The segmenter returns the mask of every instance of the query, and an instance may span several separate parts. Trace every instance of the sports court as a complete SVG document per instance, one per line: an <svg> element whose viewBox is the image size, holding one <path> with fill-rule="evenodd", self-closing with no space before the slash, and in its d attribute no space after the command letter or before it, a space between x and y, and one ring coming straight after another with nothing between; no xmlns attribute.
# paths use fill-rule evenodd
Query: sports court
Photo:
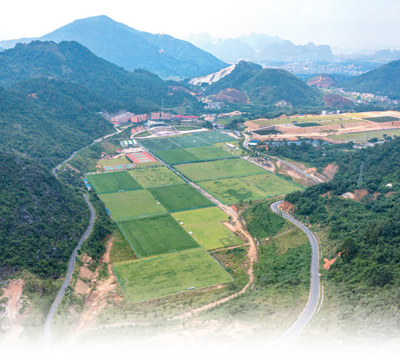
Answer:
<svg viewBox="0 0 400 361"><path fill-rule="evenodd" d="M127 155L127 156L133 163L138 164L152 162L156 162L156 159L152 157L149 153L145 152L139 152L135 153L132 153Z"/></svg>

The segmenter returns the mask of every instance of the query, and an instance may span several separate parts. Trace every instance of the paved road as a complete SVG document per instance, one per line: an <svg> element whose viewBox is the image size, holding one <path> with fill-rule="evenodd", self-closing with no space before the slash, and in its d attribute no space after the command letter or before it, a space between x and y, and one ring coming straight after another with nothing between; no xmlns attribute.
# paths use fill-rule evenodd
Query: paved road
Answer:
<svg viewBox="0 0 400 361"><path fill-rule="evenodd" d="M84 199L88 206L90 210L90 220L89 225L79 241L72 254L69 261L67 274L63 283L53 303L47 316L44 331L44 338L43 342L45 348L49 346L51 342L51 325L53 317L56 312L59 305L71 280L72 275L75 265L76 258L78 253L78 251L83 243L88 237L93 227L95 219L95 212L85 193L84 195Z"/></svg>
<svg viewBox="0 0 400 361"><path fill-rule="evenodd" d="M271 209L276 213L289 221L302 230L307 236L311 245L312 250L311 267L311 283L309 297L308 301L301 315L296 321L284 334L280 336L276 342L278 346L283 346L288 344L296 338L303 330L312 318L317 309L320 296L319 264L319 248L317 240L313 233L308 228L288 214L278 209L278 206L284 201L279 201L271 204Z"/></svg>

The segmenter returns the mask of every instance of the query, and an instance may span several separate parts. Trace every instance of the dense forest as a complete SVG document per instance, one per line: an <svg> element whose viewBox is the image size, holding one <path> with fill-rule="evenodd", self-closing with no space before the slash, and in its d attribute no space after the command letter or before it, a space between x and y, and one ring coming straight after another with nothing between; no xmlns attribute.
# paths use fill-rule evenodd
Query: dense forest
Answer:
<svg viewBox="0 0 400 361"><path fill-rule="evenodd" d="M88 225L89 217L89 211L81 194L62 184L51 174L38 163L19 155L0 152L0 197L2 206L0 210L0 276L11 274L19 270L25 269L41 277L57 277L66 271L67 262L79 238Z"/></svg>
<svg viewBox="0 0 400 361"><path fill-rule="evenodd" d="M286 200L294 205L295 216L323 230L327 238L323 241L325 250L333 257L341 251L341 255L330 269L327 275L341 306L341 321L349 325L351 320L359 322L365 317L363 333L375 328L387 327L391 324L400 324L400 292L400 212L398 207L400 200L400 139L370 148L346 153L337 160L339 171L331 182L314 186L303 192L296 192L286 196ZM345 199L340 196L346 192L353 192L355 199ZM390 331L397 332L397 326Z"/></svg>

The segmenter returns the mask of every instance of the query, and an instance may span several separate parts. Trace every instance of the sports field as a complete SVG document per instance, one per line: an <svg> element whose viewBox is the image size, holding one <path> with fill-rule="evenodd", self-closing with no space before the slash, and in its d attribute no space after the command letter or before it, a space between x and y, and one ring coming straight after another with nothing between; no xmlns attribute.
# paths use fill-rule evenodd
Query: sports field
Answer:
<svg viewBox="0 0 400 361"><path fill-rule="evenodd" d="M190 135L186 136L183 136L171 138L170 139L172 142L183 148L191 148L196 147L207 146L211 144L207 141L194 135L190 136Z"/></svg>
<svg viewBox="0 0 400 361"><path fill-rule="evenodd" d="M188 148L185 150L189 152L192 154L199 160L211 160L227 158L235 157L236 156L218 147L214 146L203 146L201 147L192 148Z"/></svg>
<svg viewBox="0 0 400 361"><path fill-rule="evenodd" d="M187 184L183 184L181 185L175 185L163 187L157 187L148 189L157 201L158 201L170 212L174 212L192 209L208 207L214 206L214 204L191 186Z"/></svg>
<svg viewBox="0 0 400 361"><path fill-rule="evenodd" d="M140 140L140 143L151 151L153 152L163 150L178 149L179 147L178 145L174 143L168 138L154 138L152 139Z"/></svg>
<svg viewBox="0 0 400 361"><path fill-rule="evenodd" d="M145 215L149 215L163 213L167 212L165 208L161 204L159 205L152 195L147 191L142 189L138 190L99 195L115 220L120 220L123 218L136 218Z"/></svg>
<svg viewBox="0 0 400 361"><path fill-rule="evenodd" d="M381 116L379 117L367 117L366 120L367 120L380 123L383 122L388 122L399 121L400 119L396 117L390 116Z"/></svg>
<svg viewBox="0 0 400 361"><path fill-rule="evenodd" d="M199 245L178 223L170 214L166 214L158 216L124 221L118 222L118 225L137 255L141 258L150 257L167 253L171 251L180 251L199 247Z"/></svg>
<svg viewBox="0 0 400 361"><path fill-rule="evenodd" d="M208 250L212 250L242 244L242 240L238 237L222 224L222 222L228 222L228 216L216 206L212 208L206 208L190 211L175 213L172 216L179 222L183 222L182 227L188 232L193 232L192 237L203 247Z"/></svg>
<svg viewBox="0 0 400 361"><path fill-rule="evenodd" d="M230 141L228 142L214 143L215 146L222 149L226 151L230 154L234 156L241 156L243 152L247 152L240 148L240 146L239 141ZM227 143L234 146L236 148L231 148L226 145Z"/></svg>
<svg viewBox="0 0 400 361"><path fill-rule="evenodd" d="M230 142L236 139L226 134L216 131L210 131L208 132L200 132L196 134L196 136L205 140L210 143Z"/></svg>
<svg viewBox="0 0 400 361"><path fill-rule="evenodd" d="M342 134L334 135L328 137L330 138L342 141L350 141L364 143L373 138L378 138L378 140L383 140L384 138L383 136L384 134L391 137L395 136L400 137L400 129L394 129L390 130L383 130L366 132L362 132Z"/></svg>
<svg viewBox="0 0 400 361"><path fill-rule="evenodd" d="M102 166L106 166L124 164L130 164L130 162L126 157L123 157L119 158L103 159L99 160L99 162Z"/></svg>
<svg viewBox="0 0 400 361"><path fill-rule="evenodd" d="M260 174L267 173L267 171L243 159L237 158L239 159L230 159L207 162L190 164L182 164L175 167L177 169L186 176L193 181L200 181L233 177L244 176L254 174Z"/></svg>
<svg viewBox="0 0 400 361"><path fill-rule="evenodd" d="M173 294L191 289L197 289L230 282L232 279L228 273L203 249L198 249L165 255L164 258L146 262L138 261L114 264L114 268L121 283L127 295L131 302L140 302Z"/></svg>
<svg viewBox="0 0 400 361"><path fill-rule="evenodd" d="M186 150L187 149L180 148L179 149L175 149L159 151L155 151L156 156L158 157L165 162L172 165L181 163L198 161L198 158L191 153Z"/></svg>
<svg viewBox="0 0 400 361"><path fill-rule="evenodd" d="M204 182L200 182L199 185L208 192L225 204L234 204L243 201L257 200L267 198L273 196L287 194L297 190L301 190L301 188L295 184L287 181L271 173L264 173L266 174L232 178L222 179Z"/></svg>
<svg viewBox="0 0 400 361"><path fill-rule="evenodd" d="M128 172L124 171L117 171L119 172L107 173L89 174L86 176L89 182L94 188L98 194L102 194L109 193L118 192L122 190L128 191L142 188L140 184L136 180L132 178Z"/></svg>
<svg viewBox="0 0 400 361"><path fill-rule="evenodd" d="M184 180L179 177L174 173L166 167L162 166L163 167L145 168L137 169L128 173L145 188L177 184L181 184L185 183Z"/></svg>

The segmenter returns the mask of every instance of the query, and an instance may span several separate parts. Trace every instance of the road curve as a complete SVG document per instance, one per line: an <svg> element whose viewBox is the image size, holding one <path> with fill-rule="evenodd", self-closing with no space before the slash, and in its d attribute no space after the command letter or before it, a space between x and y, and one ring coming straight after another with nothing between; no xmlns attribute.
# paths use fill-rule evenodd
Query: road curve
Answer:
<svg viewBox="0 0 400 361"><path fill-rule="evenodd" d="M276 213L301 229L307 236L312 248L311 269L311 281L309 297L306 305L302 313L292 326L283 334L277 339L276 344L278 346L283 346L288 344L294 340L303 330L312 318L317 309L320 296L319 262L319 246L315 235L304 225L285 212L278 209L278 206L284 201L279 201L271 204L271 209Z"/></svg>
<svg viewBox="0 0 400 361"><path fill-rule="evenodd" d="M75 265L76 258L78 253L78 251L83 243L88 237L92 230L94 224L95 218L95 212L86 194L84 194L84 199L88 206L90 210L90 218L89 225L80 239L71 256L69 260L67 273L64 281L59 291L58 292L54 301L47 316L43 336L43 344L45 348L49 347L51 342L51 326L53 318L69 284L71 280L72 275Z"/></svg>

